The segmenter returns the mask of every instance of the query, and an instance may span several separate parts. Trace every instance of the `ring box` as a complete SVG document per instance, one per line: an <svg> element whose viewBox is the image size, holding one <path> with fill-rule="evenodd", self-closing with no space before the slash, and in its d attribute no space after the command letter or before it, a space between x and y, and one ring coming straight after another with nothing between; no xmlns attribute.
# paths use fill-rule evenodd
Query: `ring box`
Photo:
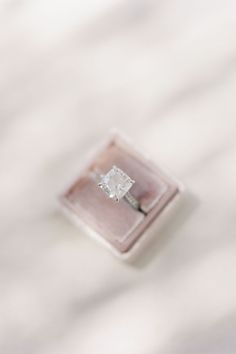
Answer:
<svg viewBox="0 0 236 354"><path fill-rule="evenodd" d="M178 181L152 162L140 152L125 138L120 134L116 133L110 135L108 139L99 147L81 170L78 176L74 182L60 197L61 204L68 215L75 221L77 225L81 226L94 238L98 240L112 251L117 256L123 258L127 258L135 252L141 245L154 221L161 219L163 214L170 208L178 198L182 189L181 185ZM94 178L94 171L102 171L102 173L107 173L113 165L117 166L127 173L135 182L130 191L134 197L138 200L144 213L132 207L124 198L117 203L113 200L108 198L105 194L98 186Z"/></svg>

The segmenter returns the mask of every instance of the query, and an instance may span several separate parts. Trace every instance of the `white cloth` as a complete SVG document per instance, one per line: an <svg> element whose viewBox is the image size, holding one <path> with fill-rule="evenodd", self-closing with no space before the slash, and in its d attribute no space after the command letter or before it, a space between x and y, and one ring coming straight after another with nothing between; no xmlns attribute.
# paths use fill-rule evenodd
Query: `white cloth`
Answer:
<svg viewBox="0 0 236 354"><path fill-rule="evenodd" d="M235 279L236 257L236 190L235 186L236 166L236 1L190 0L87 1L63 0L22 1L2 0L0 7L0 164L0 353L8 354L236 354L236 286ZM116 260L105 250L68 222L58 211L56 198L75 174L89 149L98 143L113 126L121 129L142 147L155 162L163 163L185 183L194 196L195 202L164 228L151 249L147 250L136 264L129 265Z"/></svg>

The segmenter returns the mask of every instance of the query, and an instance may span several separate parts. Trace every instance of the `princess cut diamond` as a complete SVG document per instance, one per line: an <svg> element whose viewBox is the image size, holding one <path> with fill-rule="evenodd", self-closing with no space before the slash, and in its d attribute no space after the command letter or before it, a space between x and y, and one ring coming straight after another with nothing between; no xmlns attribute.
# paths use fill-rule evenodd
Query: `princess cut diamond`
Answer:
<svg viewBox="0 0 236 354"><path fill-rule="evenodd" d="M97 185L107 194L109 198L113 199L116 201L118 201L123 198L135 182L135 181L131 179L128 175L119 168L117 166L113 166L111 170L105 175L101 177L101 181Z"/></svg>

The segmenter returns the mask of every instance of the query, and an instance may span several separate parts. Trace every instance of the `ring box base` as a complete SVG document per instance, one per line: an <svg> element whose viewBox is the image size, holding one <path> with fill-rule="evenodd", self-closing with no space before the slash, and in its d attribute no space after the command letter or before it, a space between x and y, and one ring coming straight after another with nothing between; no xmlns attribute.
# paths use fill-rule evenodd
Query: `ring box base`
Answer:
<svg viewBox="0 0 236 354"><path fill-rule="evenodd" d="M154 221L159 219L161 214L173 203L180 193L181 189L180 184L138 151L119 134L112 134L109 138L96 152L80 172L75 181L60 198L61 203L69 216L73 218L77 225L85 227L89 234L94 237L120 257L128 257L145 236L146 232ZM142 210L146 213L134 209L124 198L118 203L111 199L98 187L94 177L94 171L100 171L105 174L110 170L113 165L117 166L127 173L135 182L130 191L135 198L140 202Z"/></svg>

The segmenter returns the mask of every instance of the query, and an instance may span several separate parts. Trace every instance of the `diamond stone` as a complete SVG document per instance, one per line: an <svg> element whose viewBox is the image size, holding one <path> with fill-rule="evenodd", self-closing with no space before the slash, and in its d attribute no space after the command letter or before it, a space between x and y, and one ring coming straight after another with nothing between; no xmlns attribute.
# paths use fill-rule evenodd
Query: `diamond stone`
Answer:
<svg viewBox="0 0 236 354"><path fill-rule="evenodd" d="M125 173L119 168L115 166L113 166L111 170L105 175L101 177L101 181L97 184L108 196L108 197L117 201L118 201L123 198L135 182Z"/></svg>

